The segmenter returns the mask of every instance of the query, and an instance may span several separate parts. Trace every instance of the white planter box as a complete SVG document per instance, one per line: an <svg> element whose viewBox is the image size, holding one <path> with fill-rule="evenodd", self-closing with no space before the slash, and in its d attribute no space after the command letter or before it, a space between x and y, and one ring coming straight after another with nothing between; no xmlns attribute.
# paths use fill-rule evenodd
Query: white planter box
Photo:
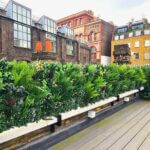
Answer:
<svg viewBox="0 0 150 150"><path fill-rule="evenodd" d="M131 95L139 92L140 91L136 89L136 90L129 91L121 94L119 94L119 98L123 98Z"/></svg>
<svg viewBox="0 0 150 150"><path fill-rule="evenodd" d="M53 117L51 117L51 120L40 120L39 122L35 123L30 123L26 125L28 126L24 126L19 128L16 127L4 132L0 134L0 144L2 144L3 143L11 140L24 135L32 132L45 127L53 124L57 123L57 118Z"/></svg>
<svg viewBox="0 0 150 150"><path fill-rule="evenodd" d="M91 104L86 107L81 108L79 107L78 109L63 113L61 113L62 120L66 120L67 119L75 116L89 111L90 110L92 110L96 108L112 102L117 100L117 97L110 97L110 98L103 100L100 101L95 103L96 104Z"/></svg>

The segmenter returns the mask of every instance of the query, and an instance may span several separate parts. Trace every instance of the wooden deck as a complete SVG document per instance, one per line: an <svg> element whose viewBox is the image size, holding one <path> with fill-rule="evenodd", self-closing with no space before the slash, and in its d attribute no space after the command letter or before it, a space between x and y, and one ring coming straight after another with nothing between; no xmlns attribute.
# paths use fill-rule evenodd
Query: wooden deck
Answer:
<svg viewBox="0 0 150 150"><path fill-rule="evenodd" d="M86 129L77 134L58 144L49 149L50 150L150 150L150 101L139 101L118 112L109 117Z"/></svg>

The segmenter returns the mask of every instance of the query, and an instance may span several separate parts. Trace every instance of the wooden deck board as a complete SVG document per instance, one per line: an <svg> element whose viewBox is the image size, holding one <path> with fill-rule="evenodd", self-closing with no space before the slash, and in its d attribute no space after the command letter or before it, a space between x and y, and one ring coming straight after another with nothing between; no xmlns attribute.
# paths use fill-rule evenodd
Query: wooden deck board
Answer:
<svg viewBox="0 0 150 150"><path fill-rule="evenodd" d="M110 117L106 118L105 120L98 123L90 128L89 127L89 131L88 134L82 137L75 142L70 145L66 148L64 149L66 150L70 150L81 149L81 147L82 145L84 150L84 148L85 143L87 143L97 136L98 136L103 133L107 130L111 128L113 124L118 124L121 120L122 122L122 118L126 118L127 117L132 113L133 113L135 108L137 110L141 107L142 103L140 102L139 102L134 105L132 105L115 114ZM90 143L87 145L86 146L90 145Z"/></svg>
<svg viewBox="0 0 150 150"><path fill-rule="evenodd" d="M149 133L145 140L146 141L143 141L142 145L137 149L140 150L150 150L150 133Z"/></svg>
<svg viewBox="0 0 150 150"><path fill-rule="evenodd" d="M147 146L147 142L150 146L150 137L145 140L145 142L142 141L147 137L150 130L150 122L149 124L150 116L150 102L141 101L133 104L122 110L118 112L98 123L88 128L60 143L56 145L49 149L50 150L102 150L110 149L113 150L120 150L125 149L125 150L129 149L134 150L138 149L142 142L144 143L143 144L140 148L143 150L143 146L144 148ZM148 149L144 149L145 150L150 150Z"/></svg>

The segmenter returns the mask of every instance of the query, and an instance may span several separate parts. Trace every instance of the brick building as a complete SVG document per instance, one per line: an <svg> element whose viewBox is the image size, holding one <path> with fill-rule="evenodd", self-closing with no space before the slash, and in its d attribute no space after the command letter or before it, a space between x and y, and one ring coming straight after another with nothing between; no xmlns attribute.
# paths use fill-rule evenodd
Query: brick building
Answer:
<svg viewBox="0 0 150 150"><path fill-rule="evenodd" d="M130 64L136 66L150 66L150 24L147 19L143 19L139 21L134 21L130 22L126 25L118 27L115 30L112 42L112 54L111 52L112 57L111 62L113 63L126 64Z"/></svg>
<svg viewBox="0 0 150 150"><path fill-rule="evenodd" d="M5 9L0 7L0 58L6 57L9 60L17 59L15 60L24 60L28 61L37 60L48 60L54 62L59 61L63 63L70 62L86 64L84 63L90 63L91 57L91 49L85 44L80 42L73 38L72 34L71 29L65 28L64 32L58 32L57 28L56 21L46 16L42 16L41 18L36 19L32 17L32 10L12 0L10 0L7 5Z"/></svg>
<svg viewBox="0 0 150 150"><path fill-rule="evenodd" d="M88 43L89 46L92 50L91 54L91 58L92 62L96 63L100 63L106 65L110 63L111 49L111 43L114 26L112 23L109 23L97 17L95 17L92 11L87 11L85 10L80 12L61 19L57 20L57 25L59 26L66 25L72 27L74 30L74 35L76 38L78 40L84 43Z"/></svg>

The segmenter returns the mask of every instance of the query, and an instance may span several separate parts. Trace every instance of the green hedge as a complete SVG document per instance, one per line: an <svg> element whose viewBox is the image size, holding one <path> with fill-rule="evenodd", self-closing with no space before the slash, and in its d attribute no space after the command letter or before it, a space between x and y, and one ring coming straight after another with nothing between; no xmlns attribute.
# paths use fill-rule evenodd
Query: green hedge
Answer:
<svg viewBox="0 0 150 150"><path fill-rule="evenodd" d="M85 65L85 66L74 64L70 64L62 65L58 63L54 64L38 62L34 63L20 62L12 61L14 62L8 62L4 60L0 60L0 123L0 133L11 128L17 126L17 127L25 125L28 123L37 121L45 118L48 116L57 116L59 113L64 112L81 107L87 106L90 103L94 103L102 99L112 96L116 96L120 93L141 87L145 84L145 86L150 86L148 83L149 81L149 76L147 76L148 69L144 68L137 67L133 67L112 65L105 67L98 65Z"/></svg>

